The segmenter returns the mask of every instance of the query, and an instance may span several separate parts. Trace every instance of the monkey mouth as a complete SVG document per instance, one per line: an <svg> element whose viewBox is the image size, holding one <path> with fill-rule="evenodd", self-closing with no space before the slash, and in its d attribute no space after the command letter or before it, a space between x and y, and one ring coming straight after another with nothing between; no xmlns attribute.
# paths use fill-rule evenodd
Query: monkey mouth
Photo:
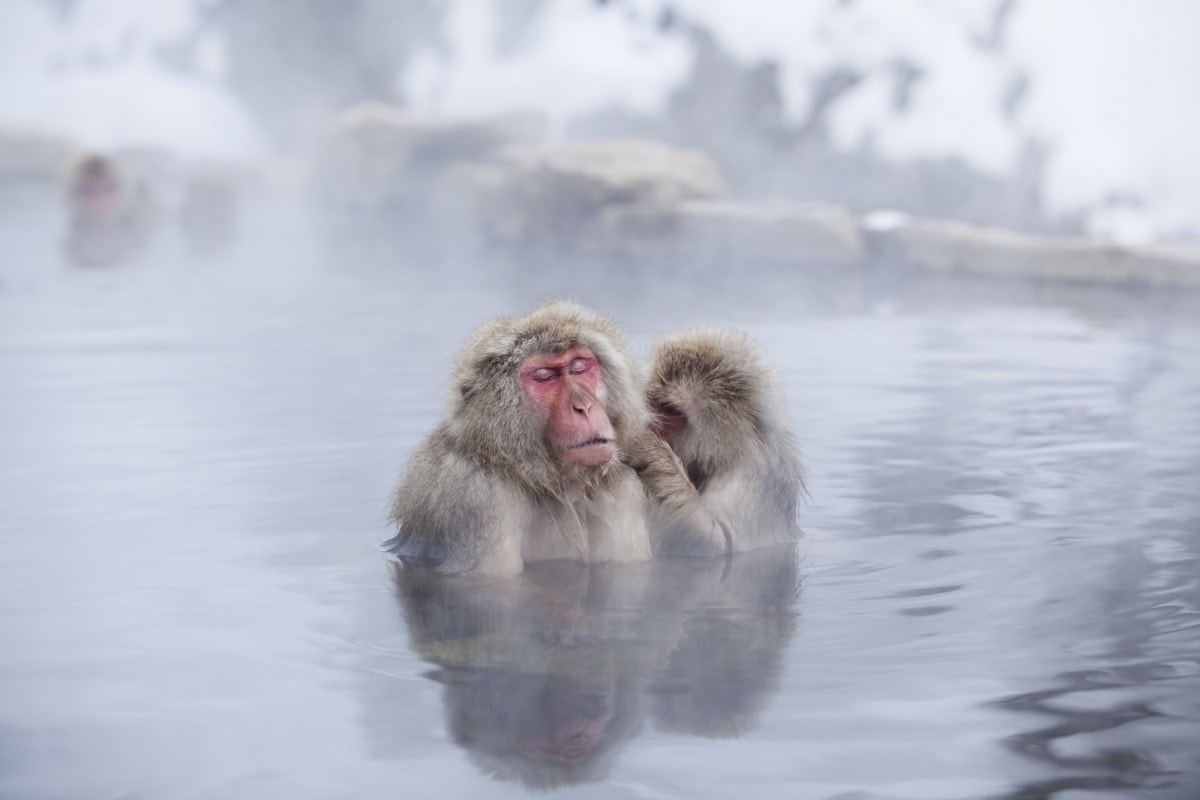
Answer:
<svg viewBox="0 0 1200 800"><path fill-rule="evenodd" d="M611 439L609 438L597 436L581 442L568 446L568 450L575 450L580 449L594 445L604 445L611 444Z"/></svg>
<svg viewBox="0 0 1200 800"><path fill-rule="evenodd" d="M601 467L611 462L616 453L616 448L611 437L595 436L563 447L562 452L564 458L569 461L587 467Z"/></svg>

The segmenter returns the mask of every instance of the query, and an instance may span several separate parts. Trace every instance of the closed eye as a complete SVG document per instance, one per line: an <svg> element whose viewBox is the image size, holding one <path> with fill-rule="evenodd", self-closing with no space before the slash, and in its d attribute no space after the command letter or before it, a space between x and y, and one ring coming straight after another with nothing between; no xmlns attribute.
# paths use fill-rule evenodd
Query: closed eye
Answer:
<svg viewBox="0 0 1200 800"><path fill-rule="evenodd" d="M543 367L535 369L530 373L530 377L534 380L540 382L547 382L559 376L559 370L547 367Z"/></svg>
<svg viewBox="0 0 1200 800"><path fill-rule="evenodd" d="M586 372L591 368L592 362L588 359L580 357L572 360L568 366L568 371L572 374L581 374Z"/></svg>

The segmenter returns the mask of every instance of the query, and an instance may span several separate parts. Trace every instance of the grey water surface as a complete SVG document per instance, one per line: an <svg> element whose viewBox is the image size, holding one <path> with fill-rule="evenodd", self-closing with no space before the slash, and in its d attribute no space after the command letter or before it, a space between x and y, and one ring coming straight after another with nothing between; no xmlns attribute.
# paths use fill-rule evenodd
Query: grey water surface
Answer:
<svg viewBox="0 0 1200 800"><path fill-rule="evenodd" d="M1136 293L1026 292L980 286L943 297L918 285L739 272L712 283L645 274L566 263L530 274L509 262L426 263L396 246L362 259L322 244L283 214L265 219L229 258L191 259L168 237L138 263L101 270L74 269L60 259L55 218L7 209L0 232L0 798L519 798L541 788L567 798L1196 798L1200 789L1200 319ZM811 476L801 544L729 559L668 561L614 568L546 563L511 581L452 581L398 570L376 546L387 534L388 494L408 453L438 418L450 358L474 323L566 293L614 314L642 354L654 335L681 324L729 324L751 332L780 371Z"/></svg>

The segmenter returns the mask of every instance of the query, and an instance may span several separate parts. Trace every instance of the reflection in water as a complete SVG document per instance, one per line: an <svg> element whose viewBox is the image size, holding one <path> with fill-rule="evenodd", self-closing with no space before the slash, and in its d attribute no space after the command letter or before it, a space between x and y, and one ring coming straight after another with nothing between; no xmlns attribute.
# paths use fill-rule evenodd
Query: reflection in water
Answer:
<svg viewBox="0 0 1200 800"><path fill-rule="evenodd" d="M1095 637L1104 644L1106 668L1062 672L1051 688L1004 697L997 705L1017 712L1040 714L1047 721L1010 738L1008 744L1017 753L1057 767L1060 777L1026 785L1009 796L1020 800L1050 798L1063 791L1092 789L1121 790L1182 799L1200 796L1197 774L1200 758L1193 736L1200 719L1200 652L1185 656L1178 647L1179 639L1195 638L1198 581L1195 568L1200 559L1200 541L1193 530L1184 529L1149 543L1133 542L1123 545L1107 577L1102 616L1096 626ZM1165 739L1149 731L1179 727L1182 734Z"/></svg>
<svg viewBox="0 0 1200 800"><path fill-rule="evenodd" d="M917 349L914 404L863 436L855 466L861 530L846 533L869 540L892 535L898 553L909 548L940 568L914 567L924 580L918 588L890 592L892 599L929 602L896 607L894 614L933 619L940 637L958 629L980 587L1004 602L975 617L988 637L1011 643L1011 654L999 648L977 662L995 664L1031 659L1036 666L985 707L1013 713L1019 730L1000 739L1020 759L1009 790L995 796L1024 800L1075 797L1071 792L1114 792L1113 797L1200 798L1200 650L1196 648L1200 603L1200 504L1195 491L1200 467L1200 415L1194 399L1198 384L1196 339L1153 327L1125 337L1046 330L1022 353L1017 333L1003 330L1004 351L962 336L932 321ZM819 577L809 581L809 606L822 592ZM904 561L893 554L883 561L886 569ZM969 576L969 580L942 583L946 576ZM976 559L988 552L986 570Z"/></svg>
<svg viewBox="0 0 1200 800"><path fill-rule="evenodd" d="M392 574L415 652L438 667L429 676L442 683L447 724L452 738L486 774L540 789L603 779L622 746L638 733L646 716L664 733L721 738L736 737L752 729L765 702L778 684L783 652L794 631L798 572L796 546L786 544L721 559L664 559L649 564L597 565L553 561L529 566L522 575L501 580L449 577L396 565Z"/></svg>
<svg viewBox="0 0 1200 800"><path fill-rule="evenodd" d="M1000 705L1013 710L1038 712L1057 718L1056 722L1012 737L1010 744L1015 751L1031 758L1044 761L1077 773L1026 785L1009 796L1017 800L1052 797L1058 792L1070 789L1109 789L1164 788L1172 785L1171 777L1155 760L1128 747L1076 755L1056 752L1056 745L1069 737L1108 731L1160 715L1145 702L1123 703L1095 710L1078 710L1056 707L1055 701L1070 697L1076 693L1121 685L1104 681L1100 675L1085 673L1070 673L1062 676L1063 686L1055 689L1007 698Z"/></svg>

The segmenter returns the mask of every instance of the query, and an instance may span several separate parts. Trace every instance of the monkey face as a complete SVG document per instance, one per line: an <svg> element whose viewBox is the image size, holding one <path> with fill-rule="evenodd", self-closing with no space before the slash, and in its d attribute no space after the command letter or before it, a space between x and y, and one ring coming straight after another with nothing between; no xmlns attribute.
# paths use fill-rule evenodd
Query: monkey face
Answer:
<svg viewBox="0 0 1200 800"><path fill-rule="evenodd" d="M604 405L607 394L599 362L592 351L583 347L575 347L560 353L535 353L524 360L519 373L521 386L526 396L547 416L546 433L552 449L566 461L585 466L598 467L607 464L615 455L614 431Z"/></svg>
<svg viewBox="0 0 1200 800"><path fill-rule="evenodd" d="M74 204L79 212L90 221L102 221L114 216L119 200L119 184L109 175L94 175L80 181L74 190Z"/></svg>

